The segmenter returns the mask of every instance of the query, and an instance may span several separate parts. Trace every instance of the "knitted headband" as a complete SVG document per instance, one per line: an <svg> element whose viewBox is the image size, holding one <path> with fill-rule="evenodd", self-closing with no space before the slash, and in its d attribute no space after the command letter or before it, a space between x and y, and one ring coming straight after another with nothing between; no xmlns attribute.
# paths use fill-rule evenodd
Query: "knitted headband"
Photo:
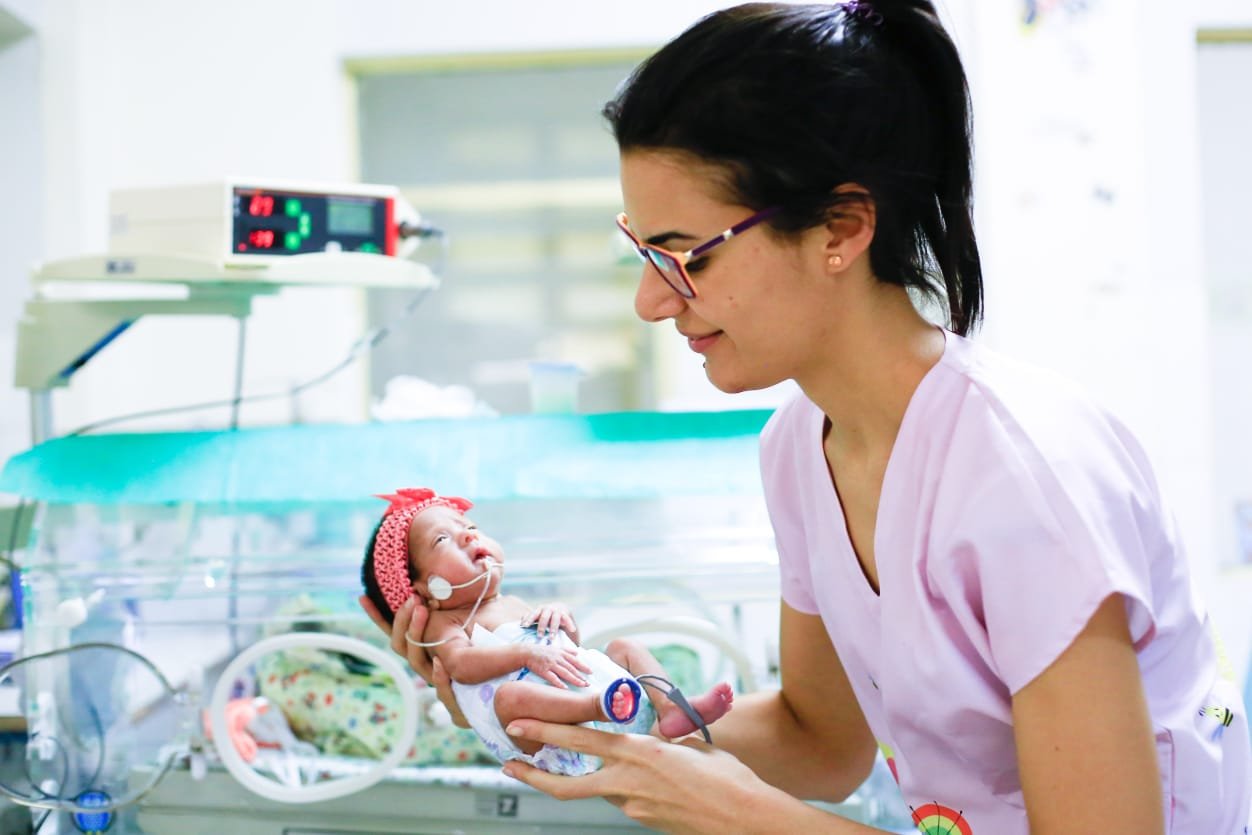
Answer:
<svg viewBox="0 0 1252 835"><path fill-rule="evenodd" d="M421 512L434 506L445 506L463 513L473 507L471 502L463 498L451 496L441 497L428 488L404 488L391 495L377 494L376 497L390 502L377 533L373 550L374 574L379 588L393 615L413 594L408 569L410 562L408 537L412 521Z"/></svg>

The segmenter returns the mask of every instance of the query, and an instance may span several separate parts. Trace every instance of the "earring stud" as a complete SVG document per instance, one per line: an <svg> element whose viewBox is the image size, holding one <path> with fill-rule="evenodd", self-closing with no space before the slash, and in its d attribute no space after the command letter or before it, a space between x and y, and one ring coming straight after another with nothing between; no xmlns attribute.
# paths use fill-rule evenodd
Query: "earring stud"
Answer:
<svg viewBox="0 0 1252 835"><path fill-rule="evenodd" d="M842 255L836 254L828 257L828 265L833 268L840 268L843 263Z"/></svg>

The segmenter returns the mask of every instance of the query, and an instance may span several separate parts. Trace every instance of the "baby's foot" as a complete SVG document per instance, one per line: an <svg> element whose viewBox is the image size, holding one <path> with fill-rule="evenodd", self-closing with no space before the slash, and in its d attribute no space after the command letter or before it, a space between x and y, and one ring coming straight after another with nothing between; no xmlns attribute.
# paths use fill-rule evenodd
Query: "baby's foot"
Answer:
<svg viewBox="0 0 1252 835"><path fill-rule="evenodd" d="M610 694L607 705L610 714L605 716L608 721L617 722L625 722L630 720L634 715L636 708L636 698L634 690L627 683L622 682Z"/></svg>
<svg viewBox="0 0 1252 835"><path fill-rule="evenodd" d="M711 724L722 717L732 708L733 692L729 684L723 682L715 686L705 694L688 700L690 704L700 716L706 725ZM683 736L698 730L698 726L676 705L670 705L658 721L657 730L664 736L671 739Z"/></svg>

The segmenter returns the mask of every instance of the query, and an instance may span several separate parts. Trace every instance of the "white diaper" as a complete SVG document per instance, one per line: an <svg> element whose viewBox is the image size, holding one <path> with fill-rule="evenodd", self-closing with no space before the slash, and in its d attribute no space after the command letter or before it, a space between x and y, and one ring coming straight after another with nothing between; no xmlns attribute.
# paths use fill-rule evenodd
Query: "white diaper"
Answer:
<svg viewBox="0 0 1252 835"><path fill-rule="evenodd" d="M528 755L516 747L499 722L494 709L494 696L498 687L506 682L523 680L553 687L549 682L523 668L487 682L472 685L453 682L452 687L456 700L467 720L489 750L501 761L520 760L553 773L577 776L595 771L602 765L598 757L547 745L534 755ZM617 679L631 675L600 651L576 647L580 660L592 670L584 675L589 685L584 688L567 685L570 690L601 692ZM522 627L516 623L508 623L489 631L475 624L470 638L475 646L517 643L553 643L554 636L539 636L534 627ZM642 698L637 715L629 723L589 722L583 726L615 733L648 733L655 721L655 714L647 698ZM576 646L561 630L556 637L566 646Z"/></svg>

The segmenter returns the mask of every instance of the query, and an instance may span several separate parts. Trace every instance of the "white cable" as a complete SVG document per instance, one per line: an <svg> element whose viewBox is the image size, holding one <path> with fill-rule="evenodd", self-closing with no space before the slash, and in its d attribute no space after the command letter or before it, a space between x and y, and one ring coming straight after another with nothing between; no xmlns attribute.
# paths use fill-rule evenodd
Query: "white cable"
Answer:
<svg viewBox="0 0 1252 835"><path fill-rule="evenodd" d="M492 558L486 558L487 567L485 571L473 579L464 583L453 585L449 584L448 589L458 589L468 586L485 578L489 578L496 569L498 565ZM490 582L486 582L462 628L469 634L476 613L490 586ZM439 646L449 641L451 637L432 642L423 642L414 640L405 633L405 641L412 646L427 647Z"/></svg>
<svg viewBox="0 0 1252 835"><path fill-rule="evenodd" d="M223 671L215 687L209 710L214 744L225 767L236 780L254 793L271 800L288 803L309 803L341 797L361 791L380 781L398 765L415 743L418 727L418 695L408 671L395 656L357 639L325 633L308 632L283 634L259 641L237 656ZM235 681L257 659L269 653L294 648L323 649L353 655L376 664L395 681L401 697L400 728L389 753L366 773L306 786L287 786L262 776L250 767L235 748L226 724L225 710Z"/></svg>

